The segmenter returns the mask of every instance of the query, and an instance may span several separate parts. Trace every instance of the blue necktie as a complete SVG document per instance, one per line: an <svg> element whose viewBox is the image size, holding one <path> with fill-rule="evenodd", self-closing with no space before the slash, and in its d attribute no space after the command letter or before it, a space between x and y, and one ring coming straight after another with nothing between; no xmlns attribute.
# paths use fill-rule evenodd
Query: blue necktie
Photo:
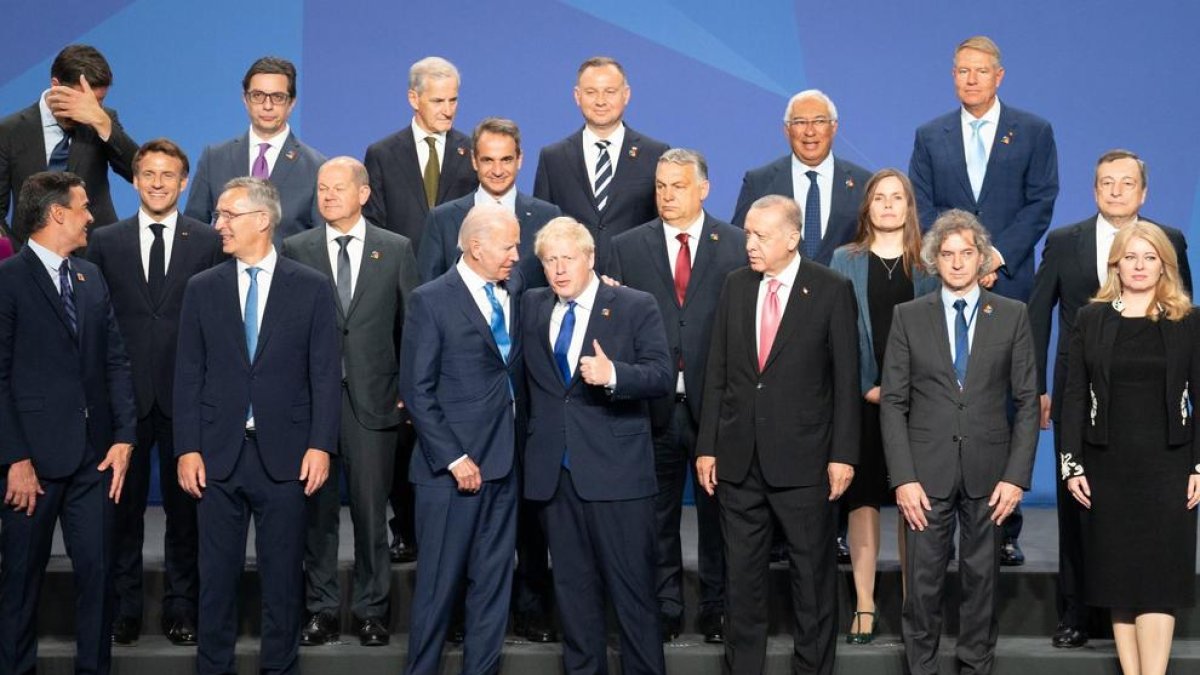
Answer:
<svg viewBox="0 0 1200 675"><path fill-rule="evenodd" d="M248 267L246 271L250 278L250 283L246 298L244 317L244 328L249 360L253 364L256 351L259 330L258 321L258 292L257 275L261 270L256 267ZM247 409L247 421L253 417L252 403Z"/></svg>
<svg viewBox="0 0 1200 675"><path fill-rule="evenodd" d="M503 360L507 363L511 347L510 336L506 327L504 310L494 293L495 283L489 282L485 284L484 289L492 309L490 327L492 335L495 340Z"/></svg>
<svg viewBox="0 0 1200 675"><path fill-rule="evenodd" d="M74 295L70 280L70 274L69 261L64 259L59 268L59 278L60 296L65 314L68 320L73 336L77 337L78 333L77 320L77 313Z"/></svg>
<svg viewBox="0 0 1200 675"><path fill-rule="evenodd" d="M969 353L968 327L965 315L966 300L960 298L954 302L953 306L957 313L955 324L955 348L954 367L960 388L964 387L966 378Z"/></svg>
<svg viewBox="0 0 1200 675"><path fill-rule="evenodd" d="M69 157L69 150L72 138L71 132L63 128L63 136L52 150L47 165L47 171L66 171Z"/></svg>
<svg viewBox="0 0 1200 675"><path fill-rule="evenodd" d="M984 178L986 172L987 158L983 140L980 131L987 120L971 120L970 124L972 131L970 142L970 146L967 150L967 167L969 180L975 199L978 200Z"/></svg>
<svg viewBox="0 0 1200 675"><path fill-rule="evenodd" d="M575 324L574 310L576 305L576 301L570 301L562 318L560 330L555 342L553 353L565 386L570 384L572 376L568 355Z"/></svg>
<svg viewBox="0 0 1200 675"><path fill-rule="evenodd" d="M804 212L803 233L803 256L810 260L815 260L819 252L821 243L821 227L820 194L817 180L818 172L810 170L805 174L810 180L810 185L807 193Z"/></svg>

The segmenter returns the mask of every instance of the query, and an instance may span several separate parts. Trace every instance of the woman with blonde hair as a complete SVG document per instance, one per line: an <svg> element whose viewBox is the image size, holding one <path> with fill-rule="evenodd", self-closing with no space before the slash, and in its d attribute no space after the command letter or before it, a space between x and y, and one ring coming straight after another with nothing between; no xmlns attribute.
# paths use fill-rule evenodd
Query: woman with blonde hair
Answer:
<svg viewBox="0 0 1200 675"><path fill-rule="evenodd" d="M1111 608L1113 631L1122 671L1127 674L1150 675L1166 673L1177 609L1194 606L1197 505L1200 501L1200 439L1193 431L1192 401L1200 394L1200 338L1197 316L1181 283L1175 250L1162 229L1143 220L1123 227L1115 237L1108 259L1108 278L1090 304L1078 311L1069 349L1068 379L1064 400L1060 469L1069 493L1090 512L1084 522L1085 600L1090 605Z"/></svg>

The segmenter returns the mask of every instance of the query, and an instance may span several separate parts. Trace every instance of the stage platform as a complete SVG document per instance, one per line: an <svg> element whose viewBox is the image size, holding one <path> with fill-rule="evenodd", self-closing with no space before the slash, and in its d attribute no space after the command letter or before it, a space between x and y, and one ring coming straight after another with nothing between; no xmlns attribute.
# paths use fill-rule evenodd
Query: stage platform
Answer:
<svg viewBox="0 0 1200 675"><path fill-rule="evenodd" d="M1120 673L1111 640L1096 639L1081 650L1052 649L1048 639L1055 626L1056 520L1053 508L1026 508L1025 530L1020 541L1028 559L1023 567L1001 569L1000 632L996 673L1018 675ZM154 506L148 511L145 586L147 596L142 639L135 647L114 647L114 674L194 673L194 648L173 647L159 631L162 581L162 511ZM393 565L392 644L383 648L363 648L352 634L343 633L343 643L301 650L303 673L319 673L365 675L400 672L405 659L410 604L416 565ZM884 509L882 547L877 596L881 636L870 646L850 646L839 638L837 673L904 673L899 631L900 586L896 547L896 509ZM57 538L39 613L39 673L71 673L73 665L73 582L61 540ZM694 632L697 587L694 508L684 509L685 600L688 607L683 637L664 647L670 674L720 673L722 647L703 643ZM261 609L252 535L247 550L247 572L243 580L238 667L240 673L257 673L258 639ZM767 673L789 673L791 618L786 565L772 567L772 584L780 591L772 594ZM560 647L510 638L505 648L502 673L548 675L561 672ZM1200 673L1200 611L1193 609L1179 615L1170 673ZM942 673L954 673L953 636L957 627L957 591L950 591L946 609L947 636L943 642ZM348 596L352 554L349 514L344 509L339 554L343 596ZM839 587L840 631L848 629L854 591L848 565L842 567L843 581ZM442 672L458 673L461 666L461 647L448 644ZM610 636L610 672L619 673L614 630ZM343 611L342 626L351 626L348 610ZM952 563L950 573L956 579L956 566Z"/></svg>

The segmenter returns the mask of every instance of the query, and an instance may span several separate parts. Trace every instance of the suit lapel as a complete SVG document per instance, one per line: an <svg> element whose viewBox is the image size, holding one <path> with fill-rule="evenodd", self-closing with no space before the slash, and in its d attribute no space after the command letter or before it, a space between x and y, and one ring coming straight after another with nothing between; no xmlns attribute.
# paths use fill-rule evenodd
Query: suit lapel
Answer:
<svg viewBox="0 0 1200 675"><path fill-rule="evenodd" d="M792 178L792 161L793 155L789 154L775 165L766 194L777 194L795 199L794 188L794 184Z"/></svg>
<svg viewBox="0 0 1200 675"><path fill-rule="evenodd" d="M996 133L990 151L983 183L980 190L979 202L982 202L987 195L993 181L988 180L989 176L993 176L999 174L998 165L1006 161L1006 156L1012 151L1010 144L1015 140L1020 140L1017 134L1017 122L1013 117L1007 106L1001 104L1001 109L997 125ZM963 160L965 168L965 154L963 154ZM961 143L961 132L959 136Z"/></svg>
<svg viewBox="0 0 1200 675"><path fill-rule="evenodd" d="M244 314L241 308L241 296L238 284L238 262L234 259L222 264L218 269L217 275L220 282L216 301L218 305L228 308L228 316L227 320L231 325L242 329L235 339L240 354L246 364L250 365L251 361L245 339ZM261 338L259 343L261 347Z"/></svg>
<svg viewBox="0 0 1200 675"><path fill-rule="evenodd" d="M273 335L275 327L288 312L288 308L280 308L290 296L282 289L289 283L290 272L284 258L277 256L274 279L271 279L272 290L282 292L278 293L268 292L256 346L255 360L263 353L265 346Z"/></svg>
<svg viewBox="0 0 1200 675"><path fill-rule="evenodd" d="M757 274L747 275L744 288L739 289L743 306L742 314L740 322L743 328L745 344L748 345L747 353L751 363L752 372L759 372L758 365L757 314L757 298L763 275Z"/></svg>
<svg viewBox="0 0 1200 675"><path fill-rule="evenodd" d="M61 297L50 278L46 267L30 247L26 246L18 254L24 256L35 284L42 292L62 323L64 329L70 332L70 325L63 307Z"/></svg>
<svg viewBox="0 0 1200 675"><path fill-rule="evenodd" d="M845 223L854 223L858 220L852 216L859 205L851 199L854 192L854 182L840 161L835 159L834 169L831 187L831 200L830 213L825 235L822 240L818 255L822 261L831 258L834 249L852 237L853 233L843 232ZM848 210L850 215L845 215Z"/></svg>
<svg viewBox="0 0 1200 675"><path fill-rule="evenodd" d="M933 340L935 349L939 356L938 360L942 365L943 375L953 390L958 390L957 376L954 370L953 359L949 345L950 337L946 323L945 311L939 290L926 295L926 315L931 336Z"/></svg>
<svg viewBox="0 0 1200 675"><path fill-rule="evenodd" d="M467 287L465 281L458 272L456 267L451 267L450 281L452 288L452 292L455 296L455 304L460 308L469 324L478 332L490 351L499 359L502 358L491 331L491 327L483 317L471 292Z"/></svg>
<svg viewBox="0 0 1200 675"><path fill-rule="evenodd" d="M271 182L278 187L288 182L300 153L299 143L294 134L290 131L281 148L270 175Z"/></svg>
<svg viewBox="0 0 1200 675"><path fill-rule="evenodd" d="M468 169L470 165L469 154L470 148L454 130L449 130L446 137L446 145L441 168L438 189L437 203L442 203L447 199L451 186L455 183L454 178L464 170L464 164Z"/></svg>
<svg viewBox="0 0 1200 675"><path fill-rule="evenodd" d="M990 344L996 331L995 320L993 316L994 310L991 304L991 293L981 289L981 293L973 316L967 319L974 323L974 335L970 342L971 346L968 360L966 381L963 388L965 390L976 380L980 377L979 373L982 365L979 361L987 351L978 348Z"/></svg>
<svg viewBox="0 0 1200 675"><path fill-rule="evenodd" d="M971 186L966 164L965 150L963 142L962 125L959 114L952 114L943 127L945 145L943 150L950 159L954 174L958 179L966 196L974 202L974 193Z"/></svg>
<svg viewBox="0 0 1200 675"><path fill-rule="evenodd" d="M1107 307L1102 314L1098 339L1100 360L1100 376L1107 386L1117 336L1121 319L1121 315L1117 311Z"/></svg>
<svg viewBox="0 0 1200 675"><path fill-rule="evenodd" d="M704 224L699 239L696 244L697 249L686 292L684 306L686 307L712 277L713 260L716 254L715 248L719 239L716 223L706 212Z"/></svg>
<svg viewBox="0 0 1200 675"><path fill-rule="evenodd" d="M1094 216L1087 224L1078 230L1075 248L1078 254L1078 264L1085 280L1095 280L1095 284L1090 287L1097 290L1103 281L1097 275L1096 261L1097 257L1096 232L1097 221Z"/></svg>
<svg viewBox="0 0 1200 675"><path fill-rule="evenodd" d="M810 266L817 263L801 258L793 286L788 293L788 299L781 318L779 327L763 370L769 369L787 341L795 332L803 317L809 315L810 290L807 285L808 270Z"/></svg>
<svg viewBox="0 0 1200 675"><path fill-rule="evenodd" d="M595 352L591 347L594 340L598 340L602 348L607 340L609 323L608 319L612 311L611 307L617 294L612 288L601 282L598 288L590 315L587 329L584 335L580 350L580 358L590 355L594 356ZM581 380L577 361L571 383L572 387Z"/></svg>
<svg viewBox="0 0 1200 675"><path fill-rule="evenodd" d="M584 187L588 203L594 214L599 215L593 193L593 187L589 178L588 169L582 147L582 129L569 139L567 143L568 164L572 166L576 172L578 183ZM610 189L610 196L614 193Z"/></svg>
<svg viewBox="0 0 1200 675"><path fill-rule="evenodd" d="M345 311L345 318L352 316L364 294L381 279L384 261L382 252L378 250L379 243L369 227L365 231L357 280L354 284L350 307ZM325 263L325 268L329 268L328 255L322 256ZM331 273L330 278L335 280L336 286L336 279Z"/></svg>
<svg viewBox="0 0 1200 675"><path fill-rule="evenodd" d="M659 219L652 222L647 231L648 241L645 242L653 266L665 288L670 289L674 294L674 276L671 269L671 262L665 240L665 232L667 225Z"/></svg>
<svg viewBox="0 0 1200 675"><path fill-rule="evenodd" d="M397 167L403 172L408 174L408 178L401 182L406 183L415 201L423 214L428 213L428 204L424 189L423 177L415 140L411 126L407 126L399 132L397 152L399 156L396 163Z"/></svg>
<svg viewBox="0 0 1200 675"><path fill-rule="evenodd" d="M135 217L130 228L121 233L121 247L128 263L128 268L132 274L134 283L148 308L157 306L150 294L147 280L142 265L140 243L140 225L138 219ZM177 231L172 250L172 258L175 259L180 253ZM171 281L170 271L175 266L168 266L168 273L164 282L164 288L163 297L167 295L165 286Z"/></svg>
<svg viewBox="0 0 1200 675"><path fill-rule="evenodd" d="M536 314L533 325L537 327L539 334L535 335L535 342L543 352L557 380L562 381L553 352L553 346L549 334L552 312L558 297L551 291L544 293L541 303L536 307Z"/></svg>

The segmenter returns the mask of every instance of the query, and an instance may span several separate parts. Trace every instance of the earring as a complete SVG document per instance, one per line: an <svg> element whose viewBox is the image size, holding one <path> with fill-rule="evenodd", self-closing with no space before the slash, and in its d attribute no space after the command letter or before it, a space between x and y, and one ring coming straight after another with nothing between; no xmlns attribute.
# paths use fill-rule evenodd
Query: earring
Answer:
<svg viewBox="0 0 1200 675"><path fill-rule="evenodd" d="M1122 313L1125 306L1122 298L1120 295L1115 299L1111 303L1112 308L1119 313Z"/></svg>

